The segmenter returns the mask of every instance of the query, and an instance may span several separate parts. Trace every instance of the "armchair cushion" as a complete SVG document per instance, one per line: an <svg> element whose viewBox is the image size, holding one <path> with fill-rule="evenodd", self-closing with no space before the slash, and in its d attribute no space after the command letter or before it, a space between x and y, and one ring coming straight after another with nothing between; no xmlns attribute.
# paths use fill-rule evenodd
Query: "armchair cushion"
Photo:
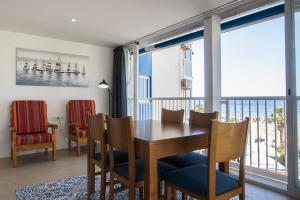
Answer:
<svg viewBox="0 0 300 200"><path fill-rule="evenodd" d="M16 130L18 135L19 134L38 133L47 132L47 123L48 125L47 118L47 106L45 101L13 101L12 104L12 117L11 124Z"/></svg>
<svg viewBox="0 0 300 200"><path fill-rule="evenodd" d="M208 186L207 185L207 167L202 165L195 165L197 166L192 166L176 170L165 174L164 179L168 182L181 188L200 195L205 196L207 195ZM231 177L231 176L224 173L216 170L216 194L219 195L223 193L227 192L238 187L239 187L239 181L235 178Z"/></svg>
<svg viewBox="0 0 300 200"><path fill-rule="evenodd" d="M96 114L95 108L95 104L94 100L70 100L69 103L69 109L68 113L69 117L69 124L79 124L79 128L81 129L85 129L88 128L87 115L88 113L94 115Z"/></svg>
<svg viewBox="0 0 300 200"><path fill-rule="evenodd" d="M16 141L17 145L35 144L49 143L53 141L54 141L55 137L54 135L46 132L44 133L39 133L25 134L17 135L16 137Z"/></svg>

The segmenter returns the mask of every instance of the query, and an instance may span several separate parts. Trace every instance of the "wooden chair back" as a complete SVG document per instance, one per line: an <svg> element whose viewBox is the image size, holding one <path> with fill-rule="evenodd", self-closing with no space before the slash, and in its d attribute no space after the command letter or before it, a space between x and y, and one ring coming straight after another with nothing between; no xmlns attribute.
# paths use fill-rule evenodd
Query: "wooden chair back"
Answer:
<svg viewBox="0 0 300 200"><path fill-rule="evenodd" d="M240 163L239 176L239 180L241 187L244 187L245 179L245 169L244 165L245 159L245 154L247 137L249 118L247 118L241 122L233 123L227 123L219 122L216 120L212 120L212 125L211 134L209 134L208 162L208 191L209 199L214 197L216 193L216 163L223 162L227 162L233 160L239 159Z"/></svg>
<svg viewBox="0 0 300 200"><path fill-rule="evenodd" d="M237 159L244 155L248 128L249 118L246 118L244 121L235 123L228 123L218 122L217 120L213 120L212 123L212 127L210 145L211 150L214 150L215 158L216 162L224 162Z"/></svg>
<svg viewBox="0 0 300 200"><path fill-rule="evenodd" d="M184 109L178 110L170 110L162 108L161 119L162 122L165 123L183 123L184 113Z"/></svg>
<svg viewBox="0 0 300 200"><path fill-rule="evenodd" d="M105 154L107 150L105 140L105 115L102 113L100 113L96 115L89 115L88 118L88 127L89 133L88 142L89 156L92 158L95 153L96 145L99 144L100 146L100 151L102 160L105 161Z"/></svg>
<svg viewBox="0 0 300 200"><path fill-rule="evenodd" d="M124 151L128 153L129 175L129 179L134 180L135 180L135 144L134 140L135 136L133 127L132 116L127 116L129 117L117 118L106 117L107 123L107 127L109 143L110 168L111 172L114 168L114 159L113 150L116 149Z"/></svg>
<svg viewBox="0 0 300 200"><path fill-rule="evenodd" d="M213 118L214 119L218 119L219 112L205 113L197 112L193 110L190 110L190 115L189 124L205 128L211 128Z"/></svg>

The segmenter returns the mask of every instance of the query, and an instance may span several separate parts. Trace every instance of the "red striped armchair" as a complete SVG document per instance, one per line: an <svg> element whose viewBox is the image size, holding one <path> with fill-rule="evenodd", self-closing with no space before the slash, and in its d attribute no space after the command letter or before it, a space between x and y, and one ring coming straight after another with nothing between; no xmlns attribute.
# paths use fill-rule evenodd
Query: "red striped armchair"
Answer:
<svg viewBox="0 0 300 200"><path fill-rule="evenodd" d="M87 144L88 130L88 123L87 118L88 114L94 115L96 114L95 107L95 101L93 100L70 100L67 105L68 126L69 128L69 140L68 145L70 150L71 148L71 143L72 141L76 143L77 156L80 156L80 146L83 144Z"/></svg>
<svg viewBox="0 0 300 200"><path fill-rule="evenodd" d="M13 101L11 105L11 154L13 167L17 167L17 152L18 152L36 149L45 149L45 153L48 153L48 148L52 148L52 160L55 161L56 159L56 133L57 125L49 124L47 120L47 106L45 101L29 101L26 100L22 101Z"/></svg>

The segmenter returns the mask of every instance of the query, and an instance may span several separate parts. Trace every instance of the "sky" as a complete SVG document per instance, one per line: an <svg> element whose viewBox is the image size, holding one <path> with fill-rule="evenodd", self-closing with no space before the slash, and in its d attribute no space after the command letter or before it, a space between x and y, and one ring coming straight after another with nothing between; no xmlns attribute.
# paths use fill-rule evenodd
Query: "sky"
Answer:
<svg viewBox="0 0 300 200"><path fill-rule="evenodd" d="M223 33L221 37L221 53L222 59L221 63L222 91L222 96L285 96L285 47L284 24L284 17L274 19ZM203 48L203 39L193 42L193 75L194 79L193 84L193 96L204 96L203 78L204 68L203 70L204 62L203 57L204 53ZM296 45L298 49L300 45L300 14L296 13ZM300 77L300 68L297 72L297 77ZM300 82L297 86L300 95ZM299 67L299 56L295 56L298 57L297 63Z"/></svg>
<svg viewBox="0 0 300 200"><path fill-rule="evenodd" d="M295 40L296 56L296 69L297 79L300 79L300 12L297 12L295 15ZM300 94L300 81L297 81L297 96L299 96Z"/></svg>

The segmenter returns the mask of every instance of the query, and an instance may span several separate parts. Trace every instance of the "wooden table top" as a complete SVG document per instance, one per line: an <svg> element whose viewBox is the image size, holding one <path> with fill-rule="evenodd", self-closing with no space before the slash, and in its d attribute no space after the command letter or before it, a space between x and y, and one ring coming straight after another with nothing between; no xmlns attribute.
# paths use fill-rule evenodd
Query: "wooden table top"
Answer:
<svg viewBox="0 0 300 200"><path fill-rule="evenodd" d="M203 135L208 133L208 129L202 128L195 126L191 126L188 124L165 123L161 123L161 121L149 120L142 120L138 121L133 121L134 126L135 134L136 139L142 140L144 141L153 143L180 138L199 136Z"/></svg>

